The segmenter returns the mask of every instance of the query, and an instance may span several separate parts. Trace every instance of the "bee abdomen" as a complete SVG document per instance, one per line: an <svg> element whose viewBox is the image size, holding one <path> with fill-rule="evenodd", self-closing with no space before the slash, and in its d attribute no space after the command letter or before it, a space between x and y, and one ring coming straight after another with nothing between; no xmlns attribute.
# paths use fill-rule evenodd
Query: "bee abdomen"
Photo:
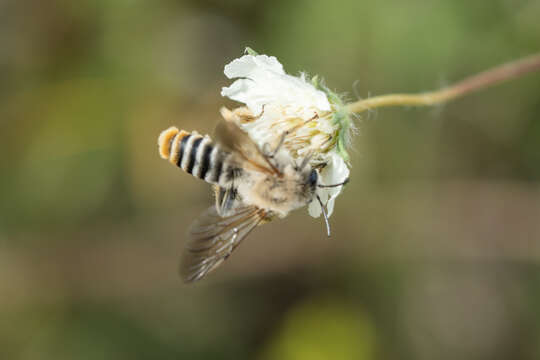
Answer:
<svg viewBox="0 0 540 360"><path fill-rule="evenodd" d="M220 180L224 168L224 163L229 155L229 153L225 152L217 145L212 143L212 140L207 136L203 136L194 131L191 133L184 130L178 130L175 126L161 132L158 140L159 152L161 157L168 160L192 175L213 184L220 184Z"/></svg>

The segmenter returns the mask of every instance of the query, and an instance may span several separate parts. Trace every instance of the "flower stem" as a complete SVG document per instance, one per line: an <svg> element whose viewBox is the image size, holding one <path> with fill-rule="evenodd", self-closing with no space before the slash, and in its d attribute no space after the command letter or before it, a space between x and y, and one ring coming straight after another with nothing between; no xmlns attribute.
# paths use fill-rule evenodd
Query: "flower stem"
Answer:
<svg viewBox="0 0 540 360"><path fill-rule="evenodd" d="M355 113L360 113L374 108L392 106L431 106L441 104L482 89L520 76L535 71L540 70L540 53L501 65L469 77L451 86L436 91L413 94L393 94L378 96L358 101L347 105L349 111Z"/></svg>

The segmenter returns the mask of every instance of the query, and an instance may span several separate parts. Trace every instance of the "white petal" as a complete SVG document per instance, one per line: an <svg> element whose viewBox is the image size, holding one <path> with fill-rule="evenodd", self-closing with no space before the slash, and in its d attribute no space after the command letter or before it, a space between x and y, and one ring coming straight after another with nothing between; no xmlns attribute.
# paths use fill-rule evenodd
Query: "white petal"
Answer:
<svg viewBox="0 0 540 360"><path fill-rule="evenodd" d="M348 178L350 172L344 160L336 152L332 151L329 155L329 159L327 165L320 173L320 183L324 185L330 185L340 183L344 181ZM342 190L343 186L328 188L322 188L317 190L317 194L321 199L321 201L327 206L328 218L333 213L335 200ZM321 213L319 203L315 200L310 203L308 211L312 217L319 217Z"/></svg>
<svg viewBox="0 0 540 360"><path fill-rule="evenodd" d="M308 205L308 211L309 215L315 218L316 218L320 217L321 213L322 213L320 204L319 203L316 198Z"/></svg>
<svg viewBox="0 0 540 360"><path fill-rule="evenodd" d="M337 196L339 193L337 194L331 198L329 200L326 205L327 207L327 212L328 212L327 216L329 217L332 215L334 208L335 200Z"/></svg>
<svg viewBox="0 0 540 360"><path fill-rule="evenodd" d="M235 81L231 86L222 88L221 95L246 104L253 113L259 113L264 105L274 104L282 106L293 106L302 108L314 108L324 111L330 111L331 107L325 93L316 89L302 77L296 77L288 75L284 72L283 67L276 58L263 55L244 55L225 66L224 74L229 78L242 78Z"/></svg>
<svg viewBox="0 0 540 360"><path fill-rule="evenodd" d="M273 56L260 55L256 56L249 55L245 55L240 58L234 60L225 66L224 73L229 79L241 77L248 77L255 79L260 76L264 76L264 72L273 72L276 74L285 74L282 64Z"/></svg>

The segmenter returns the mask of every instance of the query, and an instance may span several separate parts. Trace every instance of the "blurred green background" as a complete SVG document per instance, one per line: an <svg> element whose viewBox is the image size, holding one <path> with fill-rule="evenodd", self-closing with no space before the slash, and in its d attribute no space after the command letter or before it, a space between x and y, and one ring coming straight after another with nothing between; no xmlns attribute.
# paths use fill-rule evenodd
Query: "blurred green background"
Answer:
<svg viewBox="0 0 540 360"><path fill-rule="evenodd" d="M333 238L325 237L323 220L310 218L305 210L297 211L285 220L258 228L221 269L197 285L182 285L176 269L187 226L213 201L208 185L194 179L159 158L156 143L159 132L171 125L209 133L219 117L219 106L235 104L220 97L220 88L229 84L222 67L250 46L259 52L277 56L289 73L307 72L324 76L330 88L349 93L349 100L386 93L431 90L503 62L540 50L540 0L285 1L59 0L1 0L0 9L0 359L360 359L539 359L540 347L540 74L531 75L434 109L383 109L362 115L353 153L352 181L338 200L332 218Z"/></svg>

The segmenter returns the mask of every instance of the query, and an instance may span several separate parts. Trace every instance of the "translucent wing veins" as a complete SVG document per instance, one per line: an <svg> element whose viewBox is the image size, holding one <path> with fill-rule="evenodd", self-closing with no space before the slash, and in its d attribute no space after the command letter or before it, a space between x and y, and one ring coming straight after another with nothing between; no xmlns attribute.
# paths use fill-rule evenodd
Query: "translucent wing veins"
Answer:
<svg viewBox="0 0 540 360"><path fill-rule="evenodd" d="M269 218L267 211L251 206L245 206L233 209L231 215L226 217L221 217L218 213L215 207L211 207L205 211L197 221L192 226L189 233L189 239L183 254L181 266L181 273L182 277L185 282L193 282L199 280L223 263L250 232L264 220Z"/></svg>
<svg viewBox="0 0 540 360"><path fill-rule="evenodd" d="M256 143L250 138L248 134L241 129L237 124L230 120L222 120L217 124L215 131L215 138L225 149L238 154L249 164L257 170L270 174L280 176L283 174L272 164L266 155L265 156Z"/></svg>

